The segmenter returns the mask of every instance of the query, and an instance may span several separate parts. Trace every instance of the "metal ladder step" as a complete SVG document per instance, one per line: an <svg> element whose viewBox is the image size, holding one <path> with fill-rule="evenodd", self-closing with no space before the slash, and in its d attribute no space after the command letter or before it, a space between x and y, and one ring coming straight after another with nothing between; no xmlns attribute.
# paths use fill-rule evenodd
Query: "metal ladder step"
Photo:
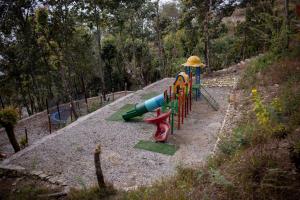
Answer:
<svg viewBox="0 0 300 200"><path fill-rule="evenodd" d="M200 86L201 92L201 93L204 98L213 109L217 111L219 109L219 105L217 101L213 98L211 94L209 94L209 93L202 85Z"/></svg>

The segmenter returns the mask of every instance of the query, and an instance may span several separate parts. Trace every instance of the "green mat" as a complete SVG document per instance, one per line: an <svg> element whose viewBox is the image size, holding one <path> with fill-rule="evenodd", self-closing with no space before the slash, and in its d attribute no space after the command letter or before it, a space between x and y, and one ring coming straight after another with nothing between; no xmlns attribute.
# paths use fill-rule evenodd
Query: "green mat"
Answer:
<svg viewBox="0 0 300 200"><path fill-rule="evenodd" d="M174 155L178 148L175 145L163 143L158 143L150 141L146 141L142 140L140 141L133 147L136 148L150 151L164 154L169 155Z"/></svg>
<svg viewBox="0 0 300 200"><path fill-rule="evenodd" d="M134 108L136 106L133 104L126 104L117 111L107 118L106 119L106 120L111 121L124 121L122 117L123 114L130 110ZM143 116L141 116L139 117L133 118L133 119L129 121L139 121L143 120Z"/></svg>
<svg viewBox="0 0 300 200"><path fill-rule="evenodd" d="M140 96L142 100L146 100L156 96L160 94L157 92L148 92L150 93L142 94Z"/></svg>

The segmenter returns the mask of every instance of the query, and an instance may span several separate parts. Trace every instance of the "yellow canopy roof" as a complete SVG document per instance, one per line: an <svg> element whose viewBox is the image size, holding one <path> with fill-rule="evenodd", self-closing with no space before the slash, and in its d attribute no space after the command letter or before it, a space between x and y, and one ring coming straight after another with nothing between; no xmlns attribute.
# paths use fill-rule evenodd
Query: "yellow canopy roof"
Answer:
<svg viewBox="0 0 300 200"><path fill-rule="evenodd" d="M197 56L190 56L187 60L187 62L181 65L188 67L205 67L205 64L202 63L200 58Z"/></svg>

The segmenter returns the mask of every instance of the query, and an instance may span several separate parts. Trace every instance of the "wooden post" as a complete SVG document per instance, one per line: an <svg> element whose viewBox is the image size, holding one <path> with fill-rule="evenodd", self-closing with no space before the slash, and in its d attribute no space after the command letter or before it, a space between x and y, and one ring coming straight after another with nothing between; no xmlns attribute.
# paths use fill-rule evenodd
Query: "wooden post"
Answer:
<svg viewBox="0 0 300 200"><path fill-rule="evenodd" d="M101 146L99 145L97 145L94 153L94 161L96 173L97 179L98 184L99 188L105 188L106 186L104 180L103 171L102 173L100 158L101 150Z"/></svg>
<svg viewBox="0 0 300 200"><path fill-rule="evenodd" d="M114 101L114 88L112 88L112 101Z"/></svg>
<svg viewBox="0 0 300 200"><path fill-rule="evenodd" d="M58 114L59 120L61 120L61 118L59 106L59 102L58 101L56 105Z"/></svg>
<svg viewBox="0 0 300 200"><path fill-rule="evenodd" d="M46 99L46 106L47 110L48 122L48 126L50 134L51 134L52 130L51 132L51 123L50 114L49 110L48 99Z"/></svg>
<svg viewBox="0 0 300 200"><path fill-rule="evenodd" d="M0 95L0 100L2 108L4 109L5 108L4 103L1 96Z"/></svg>
<svg viewBox="0 0 300 200"><path fill-rule="evenodd" d="M81 113L79 101L76 101L76 106L79 112L79 115L81 115Z"/></svg>
<svg viewBox="0 0 300 200"><path fill-rule="evenodd" d="M100 95L100 107L102 107L103 103L103 97L101 93Z"/></svg>
<svg viewBox="0 0 300 200"><path fill-rule="evenodd" d="M73 121L72 110L72 106L73 105L69 104L70 110L71 122Z"/></svg>
<svg viewBox="0 0 300 200"><path fill-rule="evenodd" d="M26 126L24 132L25 130L25 139L27 145L28 143L28 136L27 129Z"/></svg>
<svg viewBox="0 0 300 200"><path fill-rule="evenodd" d="M127 82L125 82L125 97L127 94Z"/></svg>

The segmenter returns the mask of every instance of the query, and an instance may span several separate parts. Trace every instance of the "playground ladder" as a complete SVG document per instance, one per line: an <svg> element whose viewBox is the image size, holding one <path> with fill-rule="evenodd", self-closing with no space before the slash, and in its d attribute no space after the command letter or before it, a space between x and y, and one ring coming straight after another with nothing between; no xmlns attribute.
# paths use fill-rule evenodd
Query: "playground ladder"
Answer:
<svg viewBox="0 0 300 200"><path fill-rule="evenodd" d="M219 109L219 105L216 100L211 96L213 95L210 95L208 91L201 85L200 87L201 89L201 93L204 98L213 109L217 111Z"/></svg>

